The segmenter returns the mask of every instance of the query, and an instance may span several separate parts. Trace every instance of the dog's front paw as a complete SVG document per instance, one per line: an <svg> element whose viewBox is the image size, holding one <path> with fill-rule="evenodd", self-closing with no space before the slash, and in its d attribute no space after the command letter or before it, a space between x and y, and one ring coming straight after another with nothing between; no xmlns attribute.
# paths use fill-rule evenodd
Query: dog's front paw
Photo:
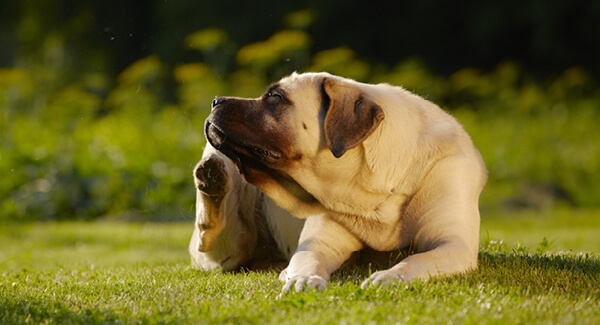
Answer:
<svg viewBox="0 0 600 325"><path fill-rule="evenodd" d="M365 289L368 285L379 286L384 286L401 282L408 283L409 281L404 277L403 272L399 270L389 269L390 270L379 271L374 273L367 279L361 284L361 289Z"/></svg>
<svg viewBox="0 0 600 325"><path fill-rule="evenodd" d="M305 289L315 289L319 291L324 290L327 286L327 281L323 278L317 275L308 276L304 275L297 275L299 276L294 276L287 280L286 284L284 285L282 290L282 294L289 292L293 287L297 293Z"/></svg>

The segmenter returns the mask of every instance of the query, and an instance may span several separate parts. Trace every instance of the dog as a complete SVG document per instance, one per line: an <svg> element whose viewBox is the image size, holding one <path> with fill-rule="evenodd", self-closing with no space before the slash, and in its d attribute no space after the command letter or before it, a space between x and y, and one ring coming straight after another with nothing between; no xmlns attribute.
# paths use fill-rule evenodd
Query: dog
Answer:
<svg viewBox="0 0 600 325"><path fill-rule="evenodd" d="M196 189L196 219L193 233L189 245L192 267L206 271L218 270L233 271L243 268L253 270L280 269L286 266L291 256L296 249L304 220L295 218L287 211L278 206L258 189L244 180L231 160L207 143L201 160L193 170Z"/></svg>
<svg viewBox="0 0 600 325"><path fill-rule="evenodd" d="M402 88L385 84L371 85L325 73L294 73L271 85L261 97L254 99L223 97L213 99L212 110L205 123L205 135L211 146L229 158L235 165L245 180L270 198L279 206L305 222L299 235L299 241L286 269L281 272L280 279L284 281L283 292L308 288L325 289L332 272L339 268L353 253L366 248L381 252L409 247L414 253L388 269L375 272L362 283L361 287L441 277L469 271L477 267L480 219L478 201L487 179L487 173L483 159L468 135L456 120L436 105Z"/></svg>

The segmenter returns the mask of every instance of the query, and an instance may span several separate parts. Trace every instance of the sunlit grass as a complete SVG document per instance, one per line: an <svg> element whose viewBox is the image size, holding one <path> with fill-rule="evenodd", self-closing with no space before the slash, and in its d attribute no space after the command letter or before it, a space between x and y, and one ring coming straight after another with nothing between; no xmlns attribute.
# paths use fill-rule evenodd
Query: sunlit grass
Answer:
<svg viewBox="0 0 600 325"><path fill-rule="evenodd" d="M25 268L47 270L59 267L114 267L138 265L157 265L188 262L187 244L193 230L192 221L188 223L174 223L168 224L150 223L102 222L85 223L79 222L4 224L0 225L0 269L11 270Z"/></svg>
<svg viewBox="0 0 600 325"><path fill-rule="evenodd" d="M491 212L482 213L482 222L480 234L481 242L486 242L491 240L502 241L509 246L514 246L520 244L530 249L557 251L590 252L600 253L600 210L590 209L556 209L549 211L531 211Z"/></svg>
<svg viewBox="0 0 600 325"><path fill-rule="evenodd" d="M105 322L126 323L210 324L221 323L248 324L359 324L373 322L378 324L407 323L563 323L594 324L599 320L600 290L594 284L598 280L599 262L588 257L574 258L531 256L520 253L503 253L488 250L482 257L480 270L467 276L459 276L449 279L361 290L357 282L348 279L364 276L367 270L356 270L335 276L328 288L322 292L297 293L278 298L280 285L273 273L218 274L198 272L181 265L172 266L88 269L60 269L50 272L25 270L9 274L1 273L0 321L4 323L101 323Z"/></svg>
<svg viewBox="0 0 600 325"><path fill-rule="evenodd" d="M502 324L509 323L559 323L594 324L600 322L600 264L597 254L535 252L535 248L540 245L551 251L563 250L561 234L552 241L552 233L564 232L568 238L580 236L579 229L565 227L567 210L549 214L542 223L543 214L531 213L484 216L482 238L488 233L491 240L482 241L478 270L468 274L440 280L361 290L360 283L372 270L366 267L343 270L335 273L326 291L299 293L278 297L282 285L274 272L208 273L190 269L186 250L193 223L128 223L106 222L82 223L74 222L22 224L1 224L0 232L0 324L30 323L34 324L55 323L98 324L102 323L155 324L207 324L224 323L247 324L321 324L464 323ZM593 211L574 211L571 225L592 229L598 222ZM575 250L594 250L587 241L573 246ZM531 248L508 244L516 239ZM543 237L550 238L550 247L543 243Z"/></svg>

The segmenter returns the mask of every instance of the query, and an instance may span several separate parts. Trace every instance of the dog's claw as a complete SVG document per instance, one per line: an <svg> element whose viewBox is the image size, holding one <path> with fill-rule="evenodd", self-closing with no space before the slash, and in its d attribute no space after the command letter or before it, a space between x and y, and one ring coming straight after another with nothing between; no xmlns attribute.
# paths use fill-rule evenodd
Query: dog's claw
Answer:
<svg viewBox="0 0 600 325"><path fill-rule="evenodd" d="M288 293L293 287L295 290L295 292L300 292L304 290L308 290L315 289L319 291L324 290L327 286L327 281L321 277L316 275L310 276L305 276L301 275L299 276L295 276L288 280L284 286L283 286L281 295Z"/></svg>
<svg viewBox="0 0 600 325"><path fill-rule="evenodd" d="M361 289L364 289L370 285L377 286L381 287L394 284L401 282L409 283L400 272L393 270L386 270L384 271L380 271L373 274L368 278L361 283Z"/></svg>

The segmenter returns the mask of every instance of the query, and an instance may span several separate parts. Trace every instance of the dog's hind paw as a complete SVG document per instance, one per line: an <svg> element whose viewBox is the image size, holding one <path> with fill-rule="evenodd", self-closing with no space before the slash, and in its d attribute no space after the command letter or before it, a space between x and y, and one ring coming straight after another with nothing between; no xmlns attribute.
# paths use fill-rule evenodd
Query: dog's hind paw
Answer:
<svg viewBox="0 0 600 325"><path fill-rule="evenodd" d="M215 156L209 156L199 162L194 170L195 182L198 189L206 195L224 197L231 185L229 180L230 176L226 169L226 165L222 158Z"/></svg>

